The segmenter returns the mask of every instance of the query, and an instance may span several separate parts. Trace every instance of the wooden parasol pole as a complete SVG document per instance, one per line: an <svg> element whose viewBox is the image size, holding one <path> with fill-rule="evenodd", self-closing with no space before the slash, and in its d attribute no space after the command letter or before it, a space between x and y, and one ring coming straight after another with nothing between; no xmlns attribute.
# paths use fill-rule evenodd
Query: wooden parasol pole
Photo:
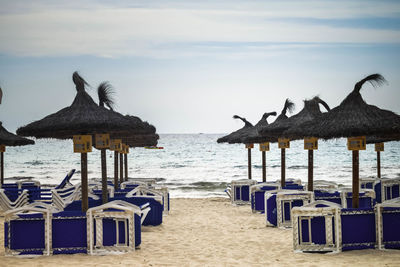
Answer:
<svg viewBox="0 0 400 267"><path fill-rule="evenodd" d="M1 168L0 173L1 185L0 183L1 187L4 183L4 152L1 152L0 158L0 162Z"/></svg>
<svg viewBox="0 0 400 267"><path fill-rule="evenodd" d="M125 181L128 181L128 156L127 158L128 154L126 154L128 153L124 154L124 163L125 177Z"/></svg>
<svg viewBox="0 0 400 267"><path fill-rule="evenodd" d="M87 153L81 153L81 180L82 200L82 212L86 212L88 208L88 180L87 161Z"/></svg>
<svg viewBox="0 0 400 267"><path fill-rule="evenodd" d="M114 151L114 186L115 190L117 190L119 186L118 185L118 151Z"/></svg>
<svg viewBox="0 0 400 267"><path fill-rule="evenodd" d="M248 179L252 179L252 175L251 164L251 148L248 148Z"/></svg>
<svg viewBox="0 0 400 267"><path fill-rule="evenodd" d="M353 170L352 189L353 189L352 206L354 208L358 208L359 206L359 151L357 150L353 150L352 157Z"/></svg>
<svg viewBox="0 0 400 267"><path fill-rule="evenodd" d="M101 162L102 180L102 198L103 204L107 203L108 201L107 175L106 158L106 149L104 148L102 149L101 150Z"/></svg>
<svg viewBox="0 0 400 267"><path fill-rule="evenodd" d="M266 182L266 151L262 151L262 174L263 182Z"/></svg>
<svg viewBox="0 0 400 267"><path fill-rule="evenodd" d="M120 153L120 183L123 183L124 182L123 173L123 155L124 154Z"/></svg>
<svg viewBox="0 0 400 267"><path fill-rule="evenodd" d="M359 150L365 150L366 148L366 137L364 136L359 136L357 137L349 137L347 138L347 142L348 150L352 150L352 203L352 207L355 208L359 208Z"/></svg>
<svg viewBox="0 0 400 267"><path fill-rule="evenodd" d="M308 151L308 186L307 190L309 191L313 191L313 150L311 149L309 150Z"/></svg>
<svg viewBox="0 0 400 267"><path fill-rule="evenodd" d="M82 212L86 212L89 207L88 202L88 169L87 154L88 152L92 152L92 135L74 135L73 137L73 141L74 153L80 153L81 157L81 193L82 205L81 203Z"/></svg>
<svg viewBox="0 0 400 267"><path fill-rule="evenodd" d="M283 189L285 186L285 148L281 148L281 188Z"/></svg>
<svg viewBox="0 0 400 267"><path fill-rule="evenodd" d="M377 175L378 179L381 179L381 158L380 151L377 151Z"/></svg>
<svg viewBox="0 0 400 267"><path fill-rule="evenodd" d="M245 144L245 146L248 150L248 179L252 179L251 161L251 149L254 148L254 144Z"/></svg>

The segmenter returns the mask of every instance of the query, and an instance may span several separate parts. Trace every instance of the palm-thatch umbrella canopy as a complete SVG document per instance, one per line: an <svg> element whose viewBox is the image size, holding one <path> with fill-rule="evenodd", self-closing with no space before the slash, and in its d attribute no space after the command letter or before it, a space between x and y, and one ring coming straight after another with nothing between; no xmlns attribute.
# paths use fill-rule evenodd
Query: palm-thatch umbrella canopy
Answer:
<svg viewBox="0 0 400 267"><path fill-rule="evenodd" d="M246 127L243 131L243 136L240 140L244 143L258 143L256 142L251 142L252 140L249 142L246 142L245 140L247 136L251 136L258 135L258 130L268 125L267 117L271 116L275 116L278 114L275 112L270 112L268 113L264 113L262 117L258 123L253 127ZM267 181L266 180L266 151L262 149L262 174L263 182Z"/></svg>
<svg viewBox="0 0 400 267"><path fill-rule="evenodd" d="M291 129L295 129L304 123L320 117L322 113L320 109L320 103L329 113L330 108L326 102L317 96L309 100L305 100L303 109L298 113L294 115L286 120L281 121L279 125L269 131L269 134L273 136L278 134L282 137L289 138L291 140L300 139L296 136L292 135L287 135L286 132ZM316 147L311 147L311 149L308 149L308 190L313 192L313 149Z"/></svg>
<svg viewBox="0 0 400 267"><path fill-rule="evenodd" d="M1 154L0 163L1 167L0 168L0 188L4 183L4 157L5 147L8 146L22 146L27 145L34 144L34 141L32 140L15 135L9 132L2 126L2 122L0 122L0 150Z"/></svg>
<svg viewBox="0 0 400 267"><path fill-rule="evenodd" d="M242 142L241 139L246 134L248 130L253 128L253 125L244 118L237 115L234 115L233 118L242 120L245 124L242 128L218 139L217 140L218 143L222 143L226 142L231 144L236 143L240 143Z"/></svg>
<svg viewBox="0 0 400 267"><path fill-rule="evenodd" d="M375 106L367 104L361 96L360 91L364 83L368 82L375 87L386 82L383 76L379 74L372 74L356 83L352 92L343 100L339 106L334 108L329 112L312 121L303 124L291 133L304 137L316 137L326 139L346 137L371 136L377 136L381 138L385 138L393 136L398 136L400 132L400 117L396 114L390 111L381 109ZM359 154L358 150L353 150L353 207L357 209L359 202L358 203L359 188Z"/></svg>
<svg viewBox="0 0 400 267"><path fill-rule="evenodd" d="M242 120L245 124L242 128L227 135L218 139L217 140L218 143L222 143L226 142L230 144L238 143L242 143L242 139L246 134L248 130L253 128L253 125L244 118L241 117L237 115L234 115L233 118ZM248 150L248 178L250 179L252 178L251 169L251 145L247 146L246 144L246 146Z"/></svg>
<svg viewBox="0 0 400 267"><path fill-rule="evenodd" d="M35 143L34 141L17 135L13 134L9 132L2 126L2 122L0 122L0 143L1 145L10 146L21 146L33 144Z"/></svg>
<svg viewBox="0 0 400 267"><path fill-rule="evenodd" d="M273 125L279 125L284 121L288 119L287 112L291 113L294 109L295 105L291 100L287 98L285 102L284 106L280 114L274 122L268 125L260 127L257 133L251 133L247 136L242 139L243 142L254 142L258 143L269 142L277 142L279 134L275 136L271 135L266 135L269 128L273 129L276 127ZM285 151L284 147L281 151L281 186L284 187L285 183Z"/></svg>
<svg viewBox="0 0 400 267"><path fill-rule="evenodd" d="M135 130L131 132L118 133L114 133L110 136L114 139L121 139L124 144L130 147L135 147L157 145L157 141L160 137L155 133L156 131L155 127L147 122L143 122L140 118L135 116L126 115L124 116ZM114 110L115 102L114 97L115 91L113 87L109 82L105 81L100 84L97 91L99 102L99 106L103 107L107 106L112 111ZM116 190L118 187L118 153L120 160L120 182L123 183L123 156L125 161L125 180L128 176L127 157L127 153L120 153L116 150L114 153L114 185ZM103 197L103 202L107 202L107 180L105 148L101 149L102 175Z"/></svg>
<svg viewBox="0 0 400 267"><path fill-rule="evenodd" d="M130 121L135 128L140 128L142 133L140 135L133 133L130 135L121 137L123 143L131 147L156 146L158 142L159 136L156 132L156 128L152 125L145 121L142 121L139 117L130 115L125 115L125 118ZM120 154L120 179L121 183L124 179L123 174L123 168L125 164L125 179L127 182L128 176L128 154L126 153L124 154ZM122 156L124 156L124 161L123 163Z"/></svg>
<svg viewBox="0 0 400 267"><path fill-rule="evenodd" d="M89 84L76 72L73 73L73 82L75 83L77 94L72 104L68 107L64 108L57 112L47 116L40 120L31 123L18 129L17 133L24 136L34 136L38 138L48 138L67 139L71 138L75 135L89 135L109 133L110 134L119 134L126 135L131 134L136 131L139 135L142 129L135 129L129 121L121 114L97 105L85 90L85 85ZM87 153L81 153L82 205L82 210L86 211L88 207L87 182Z"/></svg>
<svg viewBox="0 0 400 267"><path fill-rule="evenodd" d="M387 142L394 141L398 141L400 140L400 136L397 137L395 136L383 138L381 138L374 136L367 136L366 139L366 143L369 144L374 144L375 146L375 150L377 154L377 178L380 179L381 179L381 152L385 151L384 150L384 143Z"/></svg>

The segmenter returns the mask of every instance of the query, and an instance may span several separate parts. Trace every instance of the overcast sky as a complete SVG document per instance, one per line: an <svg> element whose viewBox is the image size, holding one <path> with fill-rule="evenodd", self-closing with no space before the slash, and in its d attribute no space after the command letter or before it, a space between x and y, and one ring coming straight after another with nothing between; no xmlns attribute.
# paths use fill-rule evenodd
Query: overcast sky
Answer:
<svg viewBox="0 0 400 267"><path fill-rule="evenodd" d="M116 89L117 111L138 116L156 126L159 133L226 133L242 127L242 122L231 119L235 113L256 124L264 112L281 111L285 98L290 97L296 104L295 114L302 109L304 99L318 95L332 107L337 106L352 89L357 81L372 73L381 73L390 83L374 90L370 85L363 86L362 95L368 103L400 113L400 1L264 1L235 0L197 1L188 0L178 1L115 1L96 0L88 1L38 1L0 0L0 85L4 94L0 110L0 119L5 127L14 132L18 127L39 119L71 104L76 93L71 76L77 69L93 88L88 90L97 103L96 88L101 81L109 81Z"/></svg>

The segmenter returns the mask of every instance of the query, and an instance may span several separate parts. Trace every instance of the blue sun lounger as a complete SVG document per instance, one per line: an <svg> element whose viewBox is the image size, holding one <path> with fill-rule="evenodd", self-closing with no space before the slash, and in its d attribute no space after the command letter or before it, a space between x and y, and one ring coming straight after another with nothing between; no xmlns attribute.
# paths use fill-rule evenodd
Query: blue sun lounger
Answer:
<svg viewBox="0 0 400 267"><path fill-rule="evenodd" d="M280 189L280 184L273 182L261 183L254 185L253 184L250 188L251 200L251 207L253 212L257 212L264 213L265 211L265 192L275 190L275 191Z"/></svg>
<svg viewBox="0 0 400 267"><path fill-rule="evenodd" d="M248 179L241 179L239 180L232 180L230 185L225 191L231 199L231 203L236 205L243 204L250 204L250 187L258 183L254 180Z"/></svg>
<svg viewBox="0 0 400 267"><path fill-rule="evenodd" d="M376 214L374 208L343 209L340 205L327 201L319 200L302 207L297 207L292 209L293 225L293 245L295 251L310 252L338 252L348 250L370 249L375 248L377 243L376 236Z"/></svg>
<svg viewBox="0 0 400 267"><path fill-rule="evenodd" d="M400 223L400 198L396 198L384 202L384 203L376 205L377 223L377 247L380 249L400 249L400 233L399 229Z"/></svg>
<svg viewBox="0 0 400 267"><path fill-rule="evenodd" d="M11 201L5 193L5 191L4 189L0 189L0 211L5 211L16 208L21 207L29 203L29 199L28 192L26 189L22 190L22 193L20 194L19 195L15 201Z"/></svg>
<svg viewBox="0 0 400 267"><path fill-rule="evenodd" d="M311 202L314 200L313 192L304 191L288 190L268 191L265 194L265 218L267 226L280 227L292 227L291 218L291 209L294 207L302 206Z"/></svg>
<svg viewBox="0 0 400 267"><path fill-rule="evenodd" d="M143 212L148 213L149 207L140 208L134 205L120 201L115 201L89 209L86 213L78 211L68 211L56 212L48 205L43 204L39 207L25 206L5 213L5 249L6 255L33 255L71 254L76 253L101 254L118 253L132 251L141 244L141 219L143 219Z"/></svg>
<svg viewBox="0 0 400 267"><path fill-rule="evenodd" d="M376 199L378 203L382 203L387 200L400 197L400 178L396 178L392 179L381 179L376 182L374 186L374 188L376 195Z"/></svg>
<svg viewBox="0 0 400 267"><path fill-rule="evenodd" d="M27 190L29 203L38 202L42 202L50 204L52 200L51 188L41 188L40 182L31 180L25 180L21 181L17 181L16 183L12 183L4 184L3 187L5 193L11 202L16 200L24 190ZM58 186L55 187L55 189L62 189L67 185L71 185L69 182L75 171L75 169L72 169Z"/></svg>

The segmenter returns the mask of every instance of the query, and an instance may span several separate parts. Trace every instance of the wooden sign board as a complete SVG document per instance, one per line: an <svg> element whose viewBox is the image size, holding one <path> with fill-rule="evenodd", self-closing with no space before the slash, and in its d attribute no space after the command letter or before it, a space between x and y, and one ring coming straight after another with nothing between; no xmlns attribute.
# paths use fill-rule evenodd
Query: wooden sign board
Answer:
<svg viewBox="0 0 400 267"><path fill-rule="evenodd" d="M304 149L307 150L317 150L318 148L318 138L312 137L310 138L304 138Z"/></svg>
<svg viewBox="0 0 400 267"><path fill-rule="evenodd" d="M347 142L348 150L365 150L366 148L366 138L365 136L362 136L358 137L349 137Z"/></svg>
<svg viewBox="0 0 400 267"><path fill-rule="evenodd" d="M259 150L262 151L270 151L270 143L268 142L264 142L266 143L260 143L259 146Z"/></svg>
<svg viewBox="0 0 400 267"><path fill-rule="evenodd" d="M110 147L110 135L108 134L96 134L95 137L95 147L98 149L105 149Z"/></svg>
<svg viewBox="0 0 400 267"><path fill-rule="evenodd" d="M0 152L6 152L6 146L4 145L0 145Z"/></svg>
<svg viewBox="0 0 400 267"><path fill-rule="evenodd" d="M123 154L129 154L129 146L125 144L123 144L122 148L123 146Z"/></svg>
<svg viewBox="0 0 400 267"><path fill-rule="evenodd" d="M92 152L92 136L90 135L74 135L73 138L74 153L85 153Z"/></svg>
<svg viewBox="0 0 400 267"><path fill-rule="evenodd" d="M286 138L278 138L278 147L281 148L290 148L290 140Z"/></svg>
<svg viewBox="0 0 400 267"><path fill-rule="evenodd" d="M378 152L383 152L384 150L384 143L375 143L375 151Z"/></svg>
<svg viewBox="0 0 400 267"><path fill-rule="evenodd" d="M113 151L121 152L122 148L122 140L120 139L114 139L110 140L110 150Z"/></svg>
<svg viewBox="0 0 400 267"><path fill-rule="evenodd" d="M246 149L250 149L254 148L254 144L245 144Z"/></svg>

